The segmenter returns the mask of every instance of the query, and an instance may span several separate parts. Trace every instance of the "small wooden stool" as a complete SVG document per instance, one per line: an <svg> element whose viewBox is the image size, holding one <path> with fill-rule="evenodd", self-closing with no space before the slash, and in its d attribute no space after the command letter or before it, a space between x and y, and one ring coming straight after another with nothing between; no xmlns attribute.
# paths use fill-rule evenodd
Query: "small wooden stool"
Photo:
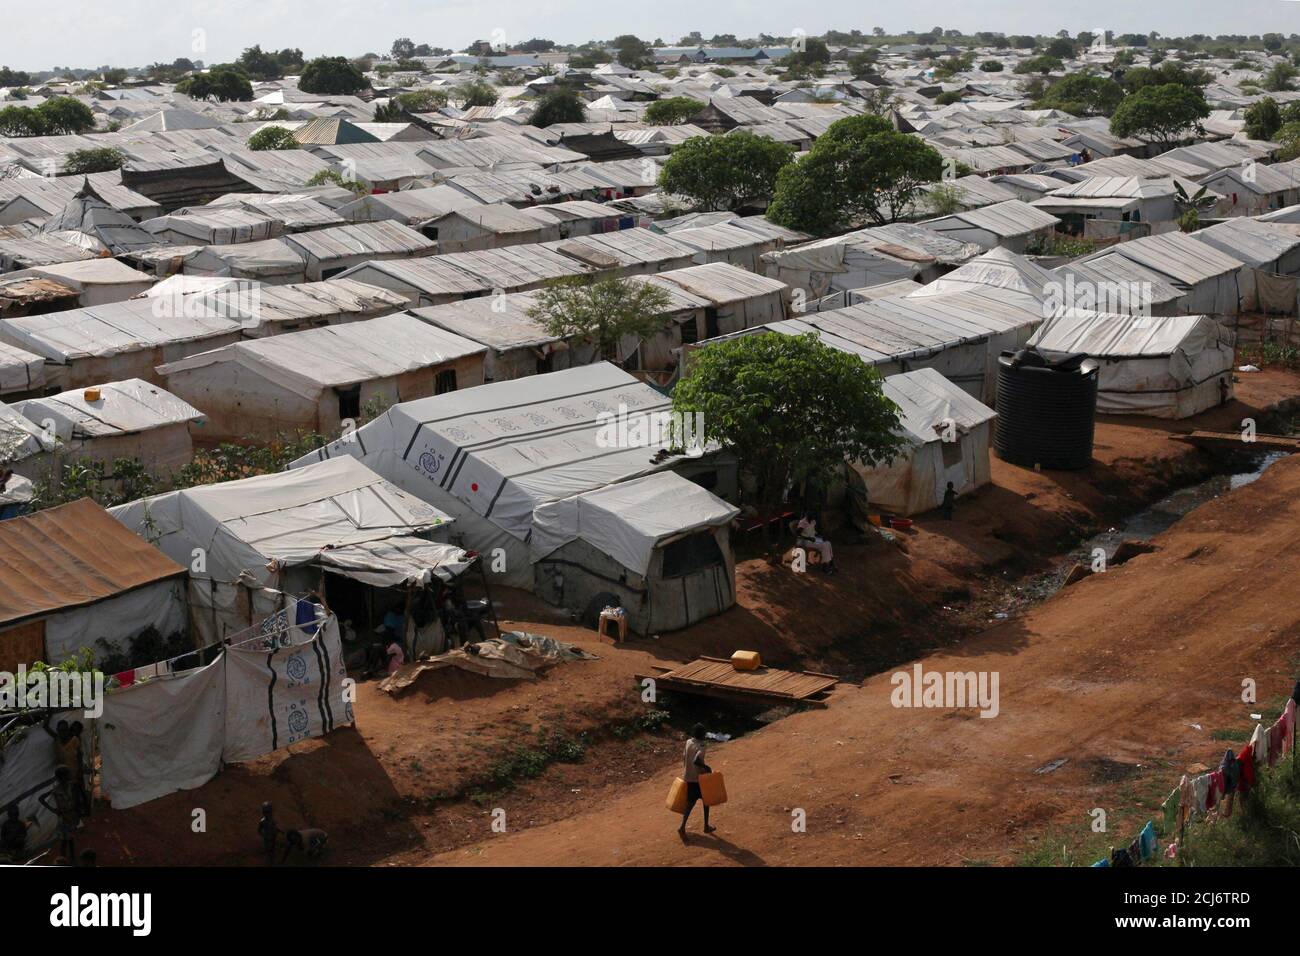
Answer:
<svg viewBox="0 0 1300 956"><path fill-rule="evenodd" d="M610 610L604 610L600 613L598 632L598 636L606 636L606 622L614 622L616 626L616 633L610 635L616 643L626 641L628 626L626 613L620 613Z"/></svg>

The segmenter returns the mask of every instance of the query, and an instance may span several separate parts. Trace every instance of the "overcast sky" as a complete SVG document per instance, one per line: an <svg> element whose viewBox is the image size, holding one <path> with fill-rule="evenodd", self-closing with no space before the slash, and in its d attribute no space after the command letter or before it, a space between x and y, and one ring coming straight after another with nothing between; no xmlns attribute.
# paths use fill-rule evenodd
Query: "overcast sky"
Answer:
<svg viewBox="0 0 1300 956"><path fill-rule="evenodd" d="M830 28L868 32L877 25L892 33L938 26L970 33L988 29L1012 34L1109 29L1119 32L1159 32L1166 35L1300 33L1300 2L1293 0L1102 0L1076 5L1039 0L909 0L905 3L865 3L860 0L821 0L815 3L792 3L787 0L655 0L648 2L577 0L121 0L59 0L30 3L0 0L0 65L31 70L70 67L133 66L185 57L213 63L233 60L244 47L259 43L265 48L299 47L309 56L386 52L395 38L406 35L416 42L460 50L473 40L501 37L511 43L538 36L566 44L631 32L647 40L673 41L695 29L707 37L717 33L790 35L797 27L814 36ZM1088 6L1087 11L1061 9Z"/></svg>

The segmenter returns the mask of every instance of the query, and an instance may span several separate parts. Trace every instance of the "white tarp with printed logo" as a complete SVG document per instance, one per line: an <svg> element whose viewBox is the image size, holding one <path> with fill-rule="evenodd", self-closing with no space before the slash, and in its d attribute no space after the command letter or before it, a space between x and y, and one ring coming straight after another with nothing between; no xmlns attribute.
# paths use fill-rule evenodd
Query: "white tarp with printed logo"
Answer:
<svg viewBox="0 0 1300 956"><path fill-rule="evenodd" d="M101 787L115 809L129 808L177 791L197 788L213 778L221 767L225 735L225 654L209 665L176 674L165 674L106 694L103 716L99 723L102 760Z"/></svg>
<svg viewBox="0 0 1300 956"><path fill-rule="evenodd" d="M353 705L345 699L346 670L343 663L337 618L329 617L313 637L300 627L288 628L288 646L232 647L226 650L226 713L224 758L227 763L251 759L353 722Z"/></svg>

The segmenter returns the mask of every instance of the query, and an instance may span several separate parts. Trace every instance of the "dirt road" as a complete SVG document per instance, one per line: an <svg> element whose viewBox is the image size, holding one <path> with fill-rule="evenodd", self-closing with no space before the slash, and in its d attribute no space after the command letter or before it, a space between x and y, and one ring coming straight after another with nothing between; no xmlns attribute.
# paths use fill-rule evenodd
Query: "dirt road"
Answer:
<svg viewBox="0 0 1300 956"><path fill-rule="evenodd" d="M546 826L484 837L472 847L426 859L403 854L400 863L501 865L946 864L1010 861L1032 833L1056 832L1063 841L1086 838L1090 808L1101 807L1123 821L1145 819L1154 809L1151 792L1170 790L1187 764L1216 759L1226 744L1212 732L1249 726L1248 714L1265 708L1240 702L1243 678L1256 680L1261 702L1289 693L1300 637L1295 585L1300 569L1300 457L1279 462L1256 483L1209 502L1157 540L1158 550L1074 585L1025 616L920 662L927 671L985 671L999 674L1000 711L988 720L969 710L892 707L890 673L838 691L829 710L803 713L713 750L709 762L727 775L731 801L717 812L715 838L696 833L683 846L662 803L674 770L620 794L602 807ZM806 812L807 832L792 832L792 813ZM1052 773L1034 771L1062 757L1068 761ZM1126 844L1133 833L1122 831L1113 842ZM506 820L517 809L505 798Z"/></svg>

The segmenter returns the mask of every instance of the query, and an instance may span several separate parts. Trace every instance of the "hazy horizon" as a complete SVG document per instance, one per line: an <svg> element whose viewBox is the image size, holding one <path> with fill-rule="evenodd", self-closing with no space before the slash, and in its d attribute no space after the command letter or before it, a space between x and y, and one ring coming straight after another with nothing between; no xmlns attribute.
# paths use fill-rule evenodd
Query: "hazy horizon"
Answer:
<svg viewBox="0 0 1300 956"><path fill-rule="evenodd" d="M1300 3L1295 0L1246 0L1230 6L1202 1L1149 0L1141 5L1127 0L1098 0L1090 12L1063 11L1027 0L991 0L978 4L915 0L902 13L893 5L869 5L832 0L791 15L789 6L769 0L728 0L703 10L682 0L665 0L648 8L563 0L522 4L505 0L190 0L119 0L113 3L68 0L52 8L24 8L0 37L0 64L27 71L108 66L133 67L185 57L212 63L231 61L247 46L301 48L306 56L386 53L394 39L408 36L413 42L460 50L475 40L502 37L510 44L538 36L564 45L632 33L650 42L659 38L672 45L687 33L789 36L798 28L813 36L831 29L869 33L876 25L893 34L939 26L968 34L983 31L1024 34L1110 30L1120 33L1158 32L1162 35L1300 33Z"/></svg>

